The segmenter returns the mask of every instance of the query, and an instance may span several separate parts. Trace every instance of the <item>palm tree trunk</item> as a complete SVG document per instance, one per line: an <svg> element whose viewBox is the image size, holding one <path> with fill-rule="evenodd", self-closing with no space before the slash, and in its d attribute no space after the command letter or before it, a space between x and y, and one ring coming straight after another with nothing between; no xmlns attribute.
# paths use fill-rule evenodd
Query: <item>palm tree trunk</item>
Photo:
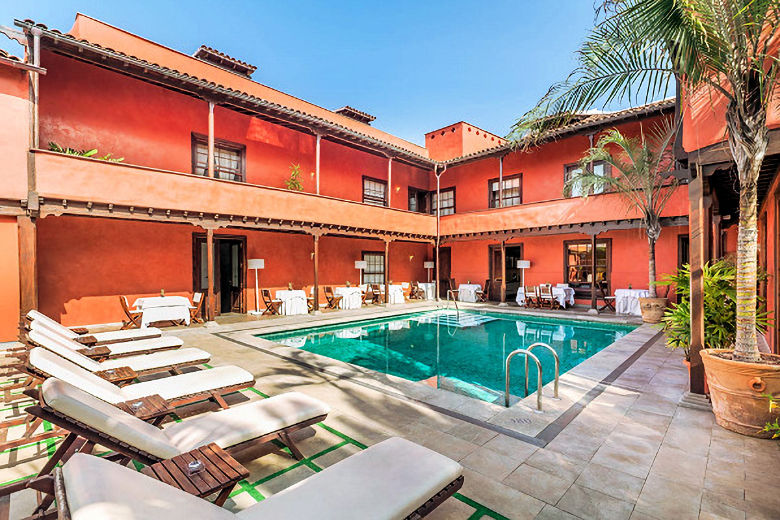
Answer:
<svg viewBox="0 0 780 520"><path fill-rule="evenodd" d="M649 260L648 264L649 270L649 298L657 298L657 293L655 284L656 278L656 254L655 249L656 243L656 239L648 237L648 246Z"/></svg>

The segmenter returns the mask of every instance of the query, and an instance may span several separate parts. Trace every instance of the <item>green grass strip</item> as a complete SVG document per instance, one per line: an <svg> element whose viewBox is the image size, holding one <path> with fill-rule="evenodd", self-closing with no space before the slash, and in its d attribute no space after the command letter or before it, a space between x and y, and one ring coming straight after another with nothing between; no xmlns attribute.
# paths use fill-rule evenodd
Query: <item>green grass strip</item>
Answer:
<svg viewBox="0 0 780 520"><path fill-rule="evenodd" d="M456 493L452 496L471 507L475 508L476 511L469 517L469 520L481 518L484 516L488 516L496 520L510 520L510 519L491 509L459 493Z"/></svg>
<svg viewBox="0 0 780 520"><path fill-rule="evenodd" d="M366 449L368 446L354 439L343 433L328 426L321 422L317 424L327 431L341 438L362 449Z"/></svg>
<svg viewBox="0 0 780 520"><path fill-rule="evenodd" d="M250 391L265 398L269 398L270 397L269 395L262 392L253 387L249 387L246 389L244 390Z"/></svg>
<svg viewBox="0 0 780 520"><path fill-rule="evenodd" d="M230 495L231 498L241 493L246 492L257 502L265 500L265 496L258 491L245 480L243 480L238 483L239 489L233 491Z"/></svg>

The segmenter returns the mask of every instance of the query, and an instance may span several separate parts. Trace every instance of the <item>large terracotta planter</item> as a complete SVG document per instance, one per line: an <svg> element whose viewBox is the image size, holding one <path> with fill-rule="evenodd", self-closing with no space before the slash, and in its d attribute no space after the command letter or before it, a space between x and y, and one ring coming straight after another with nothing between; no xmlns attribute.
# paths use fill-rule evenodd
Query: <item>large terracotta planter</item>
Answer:
<svg viewBox="0 0 780 520"><path fill-rule="evenodd" d="M765 438L770 437L770 433L761 431L767 422L773 421L779 414L775 411L770 411L769 401L765 394L780 397L780 365L772 365L749 363L725 359L712 354L717 353L731 353L731 350L717 350L707 349L700 352L702 358L710 391L711 400L717 423L727 429L746 435ZM764 358L780 359L780 355L762 354Z"/></svg>
<svg viewBox="0 0 780 520"><path fill-rule="evenodd" d="M669 302L668 298L639 298L640 307L643 321L646 323L659 323L661 322Z"/></svg>

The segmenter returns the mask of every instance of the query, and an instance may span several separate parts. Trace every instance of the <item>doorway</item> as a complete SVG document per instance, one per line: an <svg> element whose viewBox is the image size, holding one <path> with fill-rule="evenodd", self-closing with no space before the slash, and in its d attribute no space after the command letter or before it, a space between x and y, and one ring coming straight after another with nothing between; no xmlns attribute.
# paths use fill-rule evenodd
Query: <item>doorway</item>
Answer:
<svg viewBox="0 0 780 520"><path fill-rule="evenodd" d="M506 285L506 297L507 301L513 301L516 297L518 291L522 283L522 271L516 267L519 260L523 259L523 247L521 243L517 245L506 245L505 249L506 251L505 266L507 280ZM489 291L488 295L490 300L495 301L499 301L501 297L501 248L500 244L489 245L489 256L490 260L489 269L489 274L490 286L487 290Z"/></svg>
<svg viewBox="0 0 780 520"><path fill-rule="evenodd" d="M246 237L240 236L215 235L213 255L214 270L213 274L215 315L230 313L246 313L245 304L245 271ZM203 293L204 297L208 298L208 287L207 268L208 262L206 238L206 234L193 234L193 281L194 291Z"/></svg>
<svg viewBox="0 0 780 520"><path fill-rule="evenodd" d="M449 280L451 276L451 247L439 247L439 296L446 299L447 295L447 291L449 288Z"/></svg>

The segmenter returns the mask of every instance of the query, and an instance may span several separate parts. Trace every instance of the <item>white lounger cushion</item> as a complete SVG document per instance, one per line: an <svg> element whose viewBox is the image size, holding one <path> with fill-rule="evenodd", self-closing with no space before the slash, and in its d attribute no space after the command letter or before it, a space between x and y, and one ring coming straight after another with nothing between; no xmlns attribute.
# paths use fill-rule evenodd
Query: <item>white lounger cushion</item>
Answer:
<svg viewBox="0 0 780 520"><path fill-rule="evenodd" d="M225 366L132 384L120 388L71 362L43 348L37 347L30 351L28 362L36 369L48 375L68 382L109 403L114 404L151 395L158 394L166 400L175 400L189 395L202 393L223 388L250 383L254 380L252 374L245 370L234 366Z"/></svg>
<svg viewBox="0 0 780 520"><path fill-rule="evenodd" d="M94 372L101 370L106 370L123 366L128 366L134 370L140 372L150 371L180 364L187 364L206 363L211 358L209 353L197 348L188 348L160 352L143 355L131 356L98 362L84 355L76 350L83 347L74 341L66 338L58 337L43 329L29 331L28 337L32 342L43 347L89 371Z"/></svg>
<svg viewBox="0 0 780 520"><path fill-rule="evenodd" d="M223 448L227 448L329 413L330 407L323 402L299 392L289 392L265 399L208 414L202 414L178 423L171 423L163 430L168 439L183 453L212 442Z"/></svg>
<svg viewBox="0 0 780 520"><path fill-rule="evenodd" d="M59 379L51 378L42 383L41 392L44 403L55 411L129 445L143 450L157 457L166 459L213 442L226 449L233 446L326 414L330 411L326 404L304 394L292 392L219 411L199 415L179 423L172 423L161 430Z"/></svg>
<svg viewBox="0 0 780 520"><path fill-rule="evenodd" d="M244 520L297 519L338 520L352 520L367 519L378 520L402 519L409 515L462 474L462 467L457 462L429 449L402 438L393 437L347 458L324 470L236 514L236 518Z"/></svg>
<svg viewBox="0 0 780 520"><path fill-rule="evenodd" d="M395 520L404 518L461 475L462 469L459 464L440 454L401 438L391 438L350 457L235 515L208 502L126 467L90 455L76 454L63 466L63 480L72 520L140 520L153 519L178 520L284 520L288 519L347 520Z"/></svg>
<svg viewBox="0 0 780 520"><path fill-rule="evenodd" d="M144 352L157 349L166 350L178 348L183 345L183 340L174 336L161 336L142 339L137 339L102 345L110 350L111 355L127 355L135 353L144 353ZM31 322L30 329L52 335L63 340L68 340L68 346L77 345L76 349L88 348L90 347L74 340L79 336L73 334L71 338L53 329L40 320L35 320Z"/></svg>
<svg viewBox="0 0 780 520"><path fill-rule="evenodd" d="M96 338L98 344L119 342L140 339L157 337L161 336L162 330L155 328L147 328L143 329L136 329L122 330L94 333L88 335ZM75 332L36 310L32 310L27 313L28 318L33 323L38 322L42 325L61 335L70 339L74 339L81 336Z"/></svg>

